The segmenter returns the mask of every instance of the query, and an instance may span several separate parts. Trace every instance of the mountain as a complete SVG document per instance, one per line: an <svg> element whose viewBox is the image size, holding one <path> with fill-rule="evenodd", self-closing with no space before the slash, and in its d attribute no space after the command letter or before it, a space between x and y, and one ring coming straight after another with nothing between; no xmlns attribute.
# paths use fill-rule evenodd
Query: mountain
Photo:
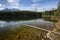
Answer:
<svg viewBox="0 0 60 40"><path fill-rule="evenodd" d="M6 9L0 11L21 11L18 9L14 9L16 8L10 9L6 8Z"/></svg>

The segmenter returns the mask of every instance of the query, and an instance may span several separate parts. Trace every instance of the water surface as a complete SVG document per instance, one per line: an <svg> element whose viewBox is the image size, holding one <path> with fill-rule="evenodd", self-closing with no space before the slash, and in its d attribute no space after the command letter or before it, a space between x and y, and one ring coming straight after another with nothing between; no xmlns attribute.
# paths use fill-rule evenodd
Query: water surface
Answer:
<svg viewBox="0 0 60 40"><path fill-rule="evenodd" d="M20 26L24 24L32 24L30 25L35 24L47 25L53 25L53 22L42 20L44 19L34 19L36 20L31 20L19 21L8 21L10 22L4 21L0 21L0 27L4 27L9 26L7 27L12 26Z"/></svg>

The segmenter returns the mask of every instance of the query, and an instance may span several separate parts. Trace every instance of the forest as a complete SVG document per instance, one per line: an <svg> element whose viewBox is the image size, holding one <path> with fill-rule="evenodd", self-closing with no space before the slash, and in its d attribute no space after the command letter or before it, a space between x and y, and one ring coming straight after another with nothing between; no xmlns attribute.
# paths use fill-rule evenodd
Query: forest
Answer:
<svg viewBox="0 0 60 40"><path fill-rule="evenodd" d="M28 11L0 11L0 20L4 20L7 21L5 20L9 21L13 21L22 20L26 20L35 19L42 18L42 15L47 15L45 16L50 15L54 15L54 12L57 10L49 10L51 11L40 12Z"/></svg>
<svg viewBox="0 0 60 40"><path fill-rule="evenodd" d="M6 11L8 12L4 11L6 12L0 12L0 20L14 20L12 21L17 20L26 20L30 19L41 18L42 16L43 15L39 12L35 12L25 11Z"/></svg>

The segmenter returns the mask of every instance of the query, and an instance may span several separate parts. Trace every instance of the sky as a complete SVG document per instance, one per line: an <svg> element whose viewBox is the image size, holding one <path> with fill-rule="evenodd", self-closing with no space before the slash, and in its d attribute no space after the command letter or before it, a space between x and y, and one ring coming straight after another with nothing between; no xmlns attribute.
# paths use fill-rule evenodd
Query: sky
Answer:
<svg viewBox="0 0 60 40"><path fill-rule="evenodd" d="M4 10L6 8L11 9L15 8L16 9L22 10L35 11L40 11L51 10L52 8L55 9L57 8L58 0L0 0L0 10Z"/></svg>

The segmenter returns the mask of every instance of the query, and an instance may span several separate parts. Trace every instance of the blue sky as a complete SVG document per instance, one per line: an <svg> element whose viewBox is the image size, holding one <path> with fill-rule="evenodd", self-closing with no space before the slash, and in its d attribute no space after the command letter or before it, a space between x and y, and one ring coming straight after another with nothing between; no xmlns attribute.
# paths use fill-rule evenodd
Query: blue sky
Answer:
<svg viewBox="0 0 60 40"><path fill-rule="evenodd" d="M42 11L49 10L53 8L56 9L57 8L58 0L0 0L0 10L2 10L6 8L13 9L14 8L18 9L23 10L35 11L36 8L37 10L38 11Z"/></svg>

